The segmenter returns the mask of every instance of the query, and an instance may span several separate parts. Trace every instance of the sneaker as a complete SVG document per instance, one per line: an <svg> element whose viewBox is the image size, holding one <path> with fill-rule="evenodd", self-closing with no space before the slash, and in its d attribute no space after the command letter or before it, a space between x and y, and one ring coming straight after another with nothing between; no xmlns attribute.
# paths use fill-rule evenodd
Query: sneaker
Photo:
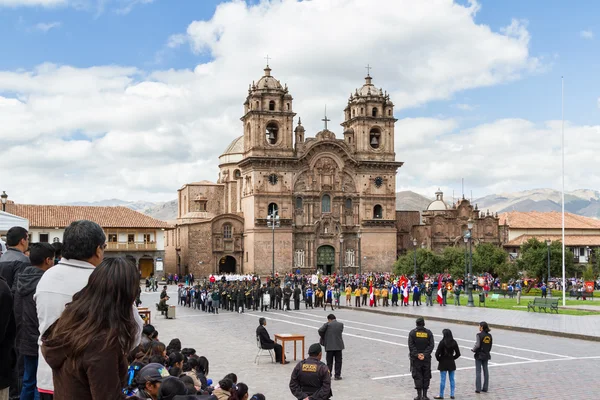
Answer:
<svg viewBox="0 0 600 400"><path fill-rule="evenodd" d="M341 376L338 376L334 377L334 380L342 380L342 377Z"/></svg>

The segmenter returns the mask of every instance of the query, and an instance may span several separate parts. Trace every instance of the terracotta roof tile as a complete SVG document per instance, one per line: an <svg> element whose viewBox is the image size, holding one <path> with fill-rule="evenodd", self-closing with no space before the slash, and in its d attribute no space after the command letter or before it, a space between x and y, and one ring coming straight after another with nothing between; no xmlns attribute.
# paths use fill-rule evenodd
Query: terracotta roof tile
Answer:
<svg viewBox="0 0 600 400"><path fill-rule="evenodd" d="M499 215L499 224L504 225L505 221L510 228L533 229L539 228L546 229L560 229L562 225L562 216L560 212L539 212L535 211L529 212L510 211ZM600 220L581 216L574 214L565 212L565 229L600 229Z"/></svg>
<svg viewBox="0 0 600 400"><path fill-rule="evenodd" d="M565 246L600 246L600 235L565 235ZM538 239L539 241L544 242L547 240L556 241L562 241L562 235L522 235L503 245L506 247L519 247L526 242L534 237Z"/></svg>
<svg viewBox="0 0 600 400"><path fill-rule="evenodd" d="M118 206L71 206L49 205L7 204L7 211L15 215L28 219L31 228L44 227L57 227L62 228L67 226L73 221L85 219L93 221L97 223L104 228L173 228L168 223L151 217L126 207Z"/></svg>

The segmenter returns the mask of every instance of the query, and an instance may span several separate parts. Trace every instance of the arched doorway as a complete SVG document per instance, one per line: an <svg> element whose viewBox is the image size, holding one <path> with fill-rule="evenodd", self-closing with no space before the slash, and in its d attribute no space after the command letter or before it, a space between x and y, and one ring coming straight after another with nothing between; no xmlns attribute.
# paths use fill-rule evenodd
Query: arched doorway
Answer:
<svg viewBox="0 0 600 400"><path fill-rule="evenodd" d="M230 256L223 256L219 261L219 272L220 274L231 273L235 273L236 271L236 260L234 257Z"/></svg>
<svg viewBox="0 0 600 400"><path fill-rule="evenodd" d="M328 275L332 273L334 269L335 259L335 249L331 246L325 245L318 248L317 255L317 269L322 269L324 273Z"/></svg>
<svg viewBox="0 0 600 400"><path fill-rule="evenodd" d="M146 278L150 276L154 271L154 259L150 258L141 258L139 261L139 267L141 274L141 278Z"/></svg>

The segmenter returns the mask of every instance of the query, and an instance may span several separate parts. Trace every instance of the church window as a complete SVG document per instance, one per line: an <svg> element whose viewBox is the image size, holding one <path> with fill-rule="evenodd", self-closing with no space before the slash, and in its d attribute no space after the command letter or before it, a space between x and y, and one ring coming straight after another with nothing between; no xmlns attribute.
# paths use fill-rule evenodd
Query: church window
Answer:
<svg viewBox="0 0 600 400"><path fill-rule="evenodd" d="M237 179L241 177L241 173L239 169L236 169L234 172L234 177Z"/></svg>
<svg viewBox="0 0 600 400"><path fill-rule="evenodd" d="M364 114L364 110L361 106L360 110L360 114L363 115Z"/></svg>
<svg viewBox="0 0 600 400"><path fill-rule="evenodd" d="M278 213L278 205L275 203L270 203L268 206L268 214L271 215L277 215Z"/></svg>
<svg viewBox="0 0 600 400"><path fill-rule="evenodd" d="M378 110L375 106L372 110L372 117L377 117Z"/></svg>
<svg viewBox="0 0 600 400"><path fill-rule="evenodd" d="M278 132L279 128L277 123L275 122L271 122L267 125L266 129L266 133L265 131L267 143L271 145L275 145L277 143L278 139Z"/></svg>
<svg viewBox="0 0 600 400"><path fill-rule="evenodd" d="M373 209L373 219L382 219L383 217L383 210L381 205L375 205L375 206Z"/></svg>
<svg viewBox="0 0 600 400"><path fill-rule="evenodd" d="M226 239L231 239L232 237L232 227L230 224L227 224L223 225L223 238Z"/></svg>
<svg viewBox="0 0 600 400"><path fill-rule="evenodd" d="M391 116L392 114L391 108L389 111L388 109L388 116Z"/></svg>
<svg viewBox="0 0 600 400"><path fill-rule="evenodd" d="M290 109L290 104L288 103L286 103L286 108L288 112Z"/></svg>
<svg viewBox="0 0 600 400"><path fill-rule="evenodd" d="M356 116L355 115L355 109L352 109L352 117Z"/></svg>
<svg viewBox="0 0 600 400"><path fill-rule="evenodd" d="M345 206L346 210L347 210L351 211L352 209L352 199L349 199L349 198L345 200Z"/></svg>
<svg viewBox="0 0 600 400"><path fill-rule="evenodd" d="M270 102L269 100L269 109L270 111L274 111L275 109L275 101L271 100Z"/></svg>
<svg viewBox="0 0 600 400"><path fill-rule="evenodd" d="M369 141L370 145L373 149L376 149L380 147L381 137L381 131L377 128L372 128L370 131L369 137Z"/></svg>
<svg viewBox="0 0 600 400"><path fill-rule="evenodd" d="M260 102L256 101L256 107L257 111L259 108L259 103Z"/></svg>
<svg viewBox="0 0 600 400"><path fill-rule="evenodd" d="M303 205L303 201L302 197L296 197L295 208L298 209L302 209Z"/></svg>
<svg viewBox="0 0 600 400"><path fill-rule="evenodd" d="M331 200L330 196L326 194L322 198L322 213L330 213L331 211Z"/></svg>

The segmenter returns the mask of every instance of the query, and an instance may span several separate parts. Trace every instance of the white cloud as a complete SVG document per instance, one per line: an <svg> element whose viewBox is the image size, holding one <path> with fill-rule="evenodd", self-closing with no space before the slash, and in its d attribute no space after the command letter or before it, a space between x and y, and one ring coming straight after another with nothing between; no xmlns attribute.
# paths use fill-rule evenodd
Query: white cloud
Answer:
<svg viewBox="0 0 600 400"><path fill-rule="evenodd" d="M187 181L216 180L218 157L231 140L242 134L240 120L248 84L261 78L266 52L272 56L273 75L287 85L295 100L294 107L311 137L320 129L323 107L327 103L334 130L340 138L342 114L348 95L363 84L364 66L370 62L375 84L388 91L396 106L396 116L402 119L402 109L449 98L466 89L490 86L519 78L539 68L539 61L529 53L529 35L525 23L514 20L499 33L474 21L478 3L465 7L446 0L393 0L374 8L369 0L333 0L326 2L300 2L285 0L248 5L240 0L219 5L211 19L190 23L185 34L168 40L175 47L189 41L194 52L209 54L212 60L191 70L144 71L134 68L112 65L88 68L43 64L31 70L0 71L0 118L2 122L0 157L6 165L22 165L18 174L9 175L2 183L18 201L47 203L120 197L127 199L167 200L175 197L177 188ZM398 159L407 162L399 176L410 177L415 186L439 185L452 176L450 163L443 166L422 165L452 155L458 164L465 148L475 155L474 143L464 137L484 138L482 152L504 135L495 124L478 128L491 130L489 135L461 130L455 119L416 118L399 120L396 131ZM480 166L478 173L487 175L497 164L490 167ZM495 151L486 157L496 161ZM497 174L508 172L503 165ZM529 148L529 160L536 151ZM479 185L490 185L486 178Z"/></svg>
<svg viewBox="0 0 600 400"><path fill-rule="evenodd" d="M584 39L592 39L594 38L594 34L592 30L583 30L580 32L580 36Z"/></svg>
<svg viewBox="0 0 600 400"><path fill-rule="evenodd" d="M51 7L65 5L70 1L68 0L0 0L0 7L11 7L30 6L34 6Z"/></svg>
<svg viewBox="0 0 600 400"><path fill-rule="evenodd" d="M116 13L119 14L125 15L129 13L138 5L150 4L151 3L155 1L153 0L117 0L117 4Z"/></svg>
<svg viewBox="0 0 600 400"><path fill-rule="evenodd" d="M176 48L184 44L188 41L187 36L188 35L182 34L175 34L170 36L167 43L167 47L172 48Z"/></svg>
<svg viewBox="0 0 600 400"><path fill-rule="evenodd" d="M457 103L459 104L454 104L453 106L458 109L464 111L473 111L476 107L469 104L463 103Z"/></svg>
<svg viewBox="0 0 600 400"><path fill-rule="evenodd" d="M61 26L61 22L55 21L53 22L43 23L39 23L34 26L34 29L45 33L55 28L59 28Z"/></svg>

